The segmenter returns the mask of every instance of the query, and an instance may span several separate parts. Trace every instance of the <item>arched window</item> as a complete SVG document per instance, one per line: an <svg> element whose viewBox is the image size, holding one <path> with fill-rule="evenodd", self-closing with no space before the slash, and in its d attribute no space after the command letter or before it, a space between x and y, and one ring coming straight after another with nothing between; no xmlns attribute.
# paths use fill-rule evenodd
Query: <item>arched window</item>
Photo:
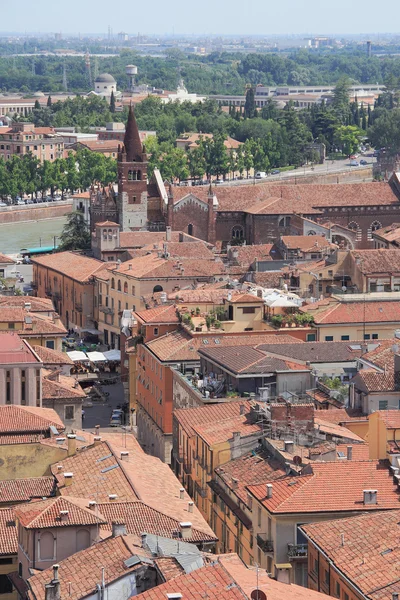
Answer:
<svg viewBox="0 0 400 600"><path fill-rule="evenodd" d="M382 224L378 221L374 221L371 225L370 230L371 228L371 232L377 231L377 230L382 228Z"/></svg>
<svg viewBox="0 0 400 600"><path fill-rule="evenodd" d="M117 286L118 291L121 291L121 281L119 280L118 279Z"/></svg>
<svg viewBox="0 0 400 600"><path fill-rule="evenodd" d="M188 226L188 235L191 235L192 237L193 233L193 226L194 225L190 224Z"/></svg>
<svg viewBox="0 0 400 600"><path fill-rule="evenodd" d="M108 229L108 239L111 240L112 240L112 229L110 229L112 228Z"/></svg>
<svg viewBox="0 0 400 600"><path fill-rule="evenodd" d="M354 221L352 221L348 224L347 228L354 231L358 231L359 227L358 223Z"/></svg>
<svg viewBox="0 0 400 600"><path fill-rule="evenodd" d="M115 289L115 281L113 277L111 280L111 289Z"/></svg>
<svg viewBox="0 0 400 600"><path fill-rule="evenodd" d="M128 291L128 283L126 282L124 282L124 293L126 293L127 295Z"/></svg>
<svg viewBox="0 0 400 600"><path fill-rule="evenodd" d="M242 239L244 238L244 234L243 227L238 225L236 226L234 226L232 230L232 239Z"/></svg>
<svg viewBox="0 0 400 600"><path fill-rule="evenodd" d="M55 539L52 533L48 531L44 531L40 536L39 541L39 560L53 560L55 557Z"/></svg>
<svg viewBox="0 0 400 600"><path fill-rule="evenodd" d="M105 229L103 229L103 240L106 241L107 239L107 230Z"/></svg>
<svg viewBox="0 0 400 600"><path fill-rule="evenodd" d="M88 530L84 529L81 529L77 531L76 547L76 551L78 552L87 548L90 546L90 534Z"/></svg>
<svg viewBox="0 0 400 600"><path fill-rule="evenodd" d="M160 292L164 291L163 290L163 287L160 285L156 285L153 289L153 293Z"/></svg>

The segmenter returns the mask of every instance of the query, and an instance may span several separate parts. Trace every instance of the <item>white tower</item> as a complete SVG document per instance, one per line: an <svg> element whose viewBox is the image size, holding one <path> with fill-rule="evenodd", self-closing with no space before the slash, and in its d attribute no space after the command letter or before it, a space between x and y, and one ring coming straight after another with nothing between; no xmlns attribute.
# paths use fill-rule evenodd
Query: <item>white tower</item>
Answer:
<svg viewBox="0 0 400 600"><path fill-rule="evenodd" d="M137 75L138 71L138 70L137 66L133 65L127 65L126 68L126 75L128 76L129 82L128 87L128 91L132 93L134 92L135 82L135 75Z"/></svg>

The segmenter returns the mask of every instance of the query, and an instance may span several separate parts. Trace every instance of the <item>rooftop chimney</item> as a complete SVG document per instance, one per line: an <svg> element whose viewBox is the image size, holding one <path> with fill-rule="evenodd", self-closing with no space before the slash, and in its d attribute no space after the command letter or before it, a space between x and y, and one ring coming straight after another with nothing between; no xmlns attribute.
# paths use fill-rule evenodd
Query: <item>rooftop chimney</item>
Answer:
<svg viewBox="0 0 400 600"><path fill-rule="evenodd" d="M71 472L67 472L65 473L64 474L64 481L65 487L67 487L71 485L73 480L73 473Z"/></svg>
<svg viewBox="0 0 400 600"><path fill-rule="evenodd" d="M284 441L284 451L288 453L293 453L294 451L294 441L289 440L285 440L287 441Z"/></svg>
<svg viewBox="0 0 400 600"><path fill-rule="evenodd" d="M240 415L244 415L245 414L246 406L244 404L240 404Z"/></svg>
<svg viewBox="0 0 400 600"><path fill-rule="evenodd" d="M53 579L51 583L54 583L59 582L58 574L59 566L60 565L56 564L54 565L53 566Z"/></svg>
<svg viewBox="0 0 400 600"><path fill-rule="evenodd" d="M117 494L109 494L108 497L110 502L115 501L117 498L118 497Z"/></svg>
<svg viewBox="0 0 400 600"><path fill-rule="evenodd" d="M233 432L233 442L236 443L234 442L239 442L241 437L241 436L240 432Z"/></svg>
<svg viewBox="0 0 400 600"><path fill-rule="evenodd" d="M399 600L399 593L397 592L392 592L392 600Z"/></svg>
<svg viewBox="0 0 400 600"><path fill-rule="evenodd" d="M167 242L171 241L171 228L172 227L168 226L166 228L166 240Z"/></svg>
<svg viewBox="0 0 400 600"><path fill-rule="evenodd" d="M112 537L116 537L122 535L126 535L127 533L126 526L124 523L120 523L112 522Z"/></svg>
<svg viewBox="0 0 400 600"><path fill-rule="evenodd" d="M180 531L182 539L188 539L192 537L192 523L190 522L180 522Z"/></svg>
<svg viewBox="0 0 400 600"><path fill-rule="evenodd" d="M64 443L66 439L65 437L57 437L56 439L56 443L60 445Z"/></svg>
<svg viewBox="0 0 400 600"><path fill-rule="evenodd" d="M67 435L68 441L68 456L74 456L76 453L77 442L76 441L76 435L74 434L69 434Z"/></svg>
<svg viewBox="0 0 400 600"><path fill-rule="evenodd" d="M91 510L95 510L97 505L97 502L95 501L89 501L88 504L88 508Z"/></svg>
<svg viewBox="0 0 400 600"><path fill-rule="evenodd" d="M364 505L376 505L377 503L377 490L363 490L363 497Z"/></svg>
<svg viewBox="0 0 400 600"><path fill-rule="evenodd" d="M237 489L238 487L238 479L233 477L232 480L232 487L233 489Z"/></svg>
<svg viewBox="0 0 400 600"><path fill-rule="evenodd" d="M60 520L63 522L68 521L69 511L67 510L61 510L60 513Z"/></svg>
<svg viewBox="0 0 400 600"><path fill-rule="evenodd" d="M96 436L93 438L94 442L94 446L98 446L101 442L101 438L102 439L100 436Z"/></svg>
<svg viewBox="0 0 400 600"><path fill-rule="evenodd" d="M57 564L53 566L53 578L50 583L45 585L45 600L61 600L60 583L58 576L59 565Z"/></svg>
<svg viewBox="0 0 400 600"><path fill-rule="evenodd" d="M184 488L180 488L180 499L184 499L185 494L183 493L185 492Z"/></svg>
<svg viewBox="0 0 400 600"><path fill-rule="evenodd" d="M271 484L266 484L266 497L268 498L272 498L273 492L273 485Z"/></svg>
<svg viewBox="0 0 400 600"><path fill-rule="evenodd" d="M347 449L347 460L351 461L352 459L352 446L348 446Z"/></svg>
<svg viewBox="0 0 400 600"><path fill-rule="evenodd" d="M61 472L63 469L63 465L57 465L57 472Z"/></svg>
<svg viewBox="0 0 400 600"><path fill-rule="evenodd" d="M195 502L192 501L188 502L188 511L191 513L193 513L193 509L194 503Z"/></svg>
<svg viewBox="0 0 400 600"><path fill-rule="evenodd" d="M129 451L121 451L120 456L121 460L128 460L129 456Z"/></svg>
<svg viewBox="0 0 400 600"><path fill-rule="evenodd" d="M287 460L285 463L285 467L286 475L289 475L291 470L291 466L289 462Z"/></svg>

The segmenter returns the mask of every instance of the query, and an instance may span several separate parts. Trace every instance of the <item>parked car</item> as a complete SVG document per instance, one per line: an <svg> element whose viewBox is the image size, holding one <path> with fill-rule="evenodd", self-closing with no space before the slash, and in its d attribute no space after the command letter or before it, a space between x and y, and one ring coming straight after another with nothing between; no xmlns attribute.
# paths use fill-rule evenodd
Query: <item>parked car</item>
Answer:
<svg viewBox="0 0 400 600"><path fill-rule="evenodd" d="M280 170L279 169L275 169L271 171L272 176L273 175L280 174Z"/></svg>
<svg viewBox="0 0 400 600"><path fill-rule="evenodd" d="M216 185L220 185L225 183L223 179L216 179L215 181L214 179L214 184Z"/></svg>
<svg viewBox="0 0 400 600"><path fill-rule="evenodd" d="M122 419L120 414L112 414L111 416L109 425L112 427L117 427L122 425Z"/></svg>
<svg viewBox="0 0 400 600"><path fill-rule="evenodd" d="M267 177L267 173L265 172L256 172L255 175L255 179L262 179Z"/></svg>
<svg viewBox="0 0 400 600"><path fill-rule="evenodd" d="M359 164L358 161L353 159L354 160L350 160L350 166L356 167L360 165Z"/></svg>
<svg viewBox="0 0 400 600"><path fill-rule="evenodd" d="M360 161L360 165L368 165L368 161L364 160L366 159L361 159Z"/></svg>

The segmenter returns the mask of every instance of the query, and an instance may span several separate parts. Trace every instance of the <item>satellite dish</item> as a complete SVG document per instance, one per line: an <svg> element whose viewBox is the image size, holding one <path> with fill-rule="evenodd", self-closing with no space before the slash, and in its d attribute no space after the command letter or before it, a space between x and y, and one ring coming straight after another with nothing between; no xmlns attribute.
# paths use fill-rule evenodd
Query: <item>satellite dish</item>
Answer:
<svg viewBox="0 0 400 600"><path fill-rule="evenodd" d="M293 458L293 463L297 466L301 465L302 461L302 458L300 456L296 455Z"/></svg>
<svg viewBox="0 0 400 600"><path fill-rule="evenodd" d="M251 600L267 600L266 594L261 590L258 590L256 589L252 591L250 596Z"/></svg>

